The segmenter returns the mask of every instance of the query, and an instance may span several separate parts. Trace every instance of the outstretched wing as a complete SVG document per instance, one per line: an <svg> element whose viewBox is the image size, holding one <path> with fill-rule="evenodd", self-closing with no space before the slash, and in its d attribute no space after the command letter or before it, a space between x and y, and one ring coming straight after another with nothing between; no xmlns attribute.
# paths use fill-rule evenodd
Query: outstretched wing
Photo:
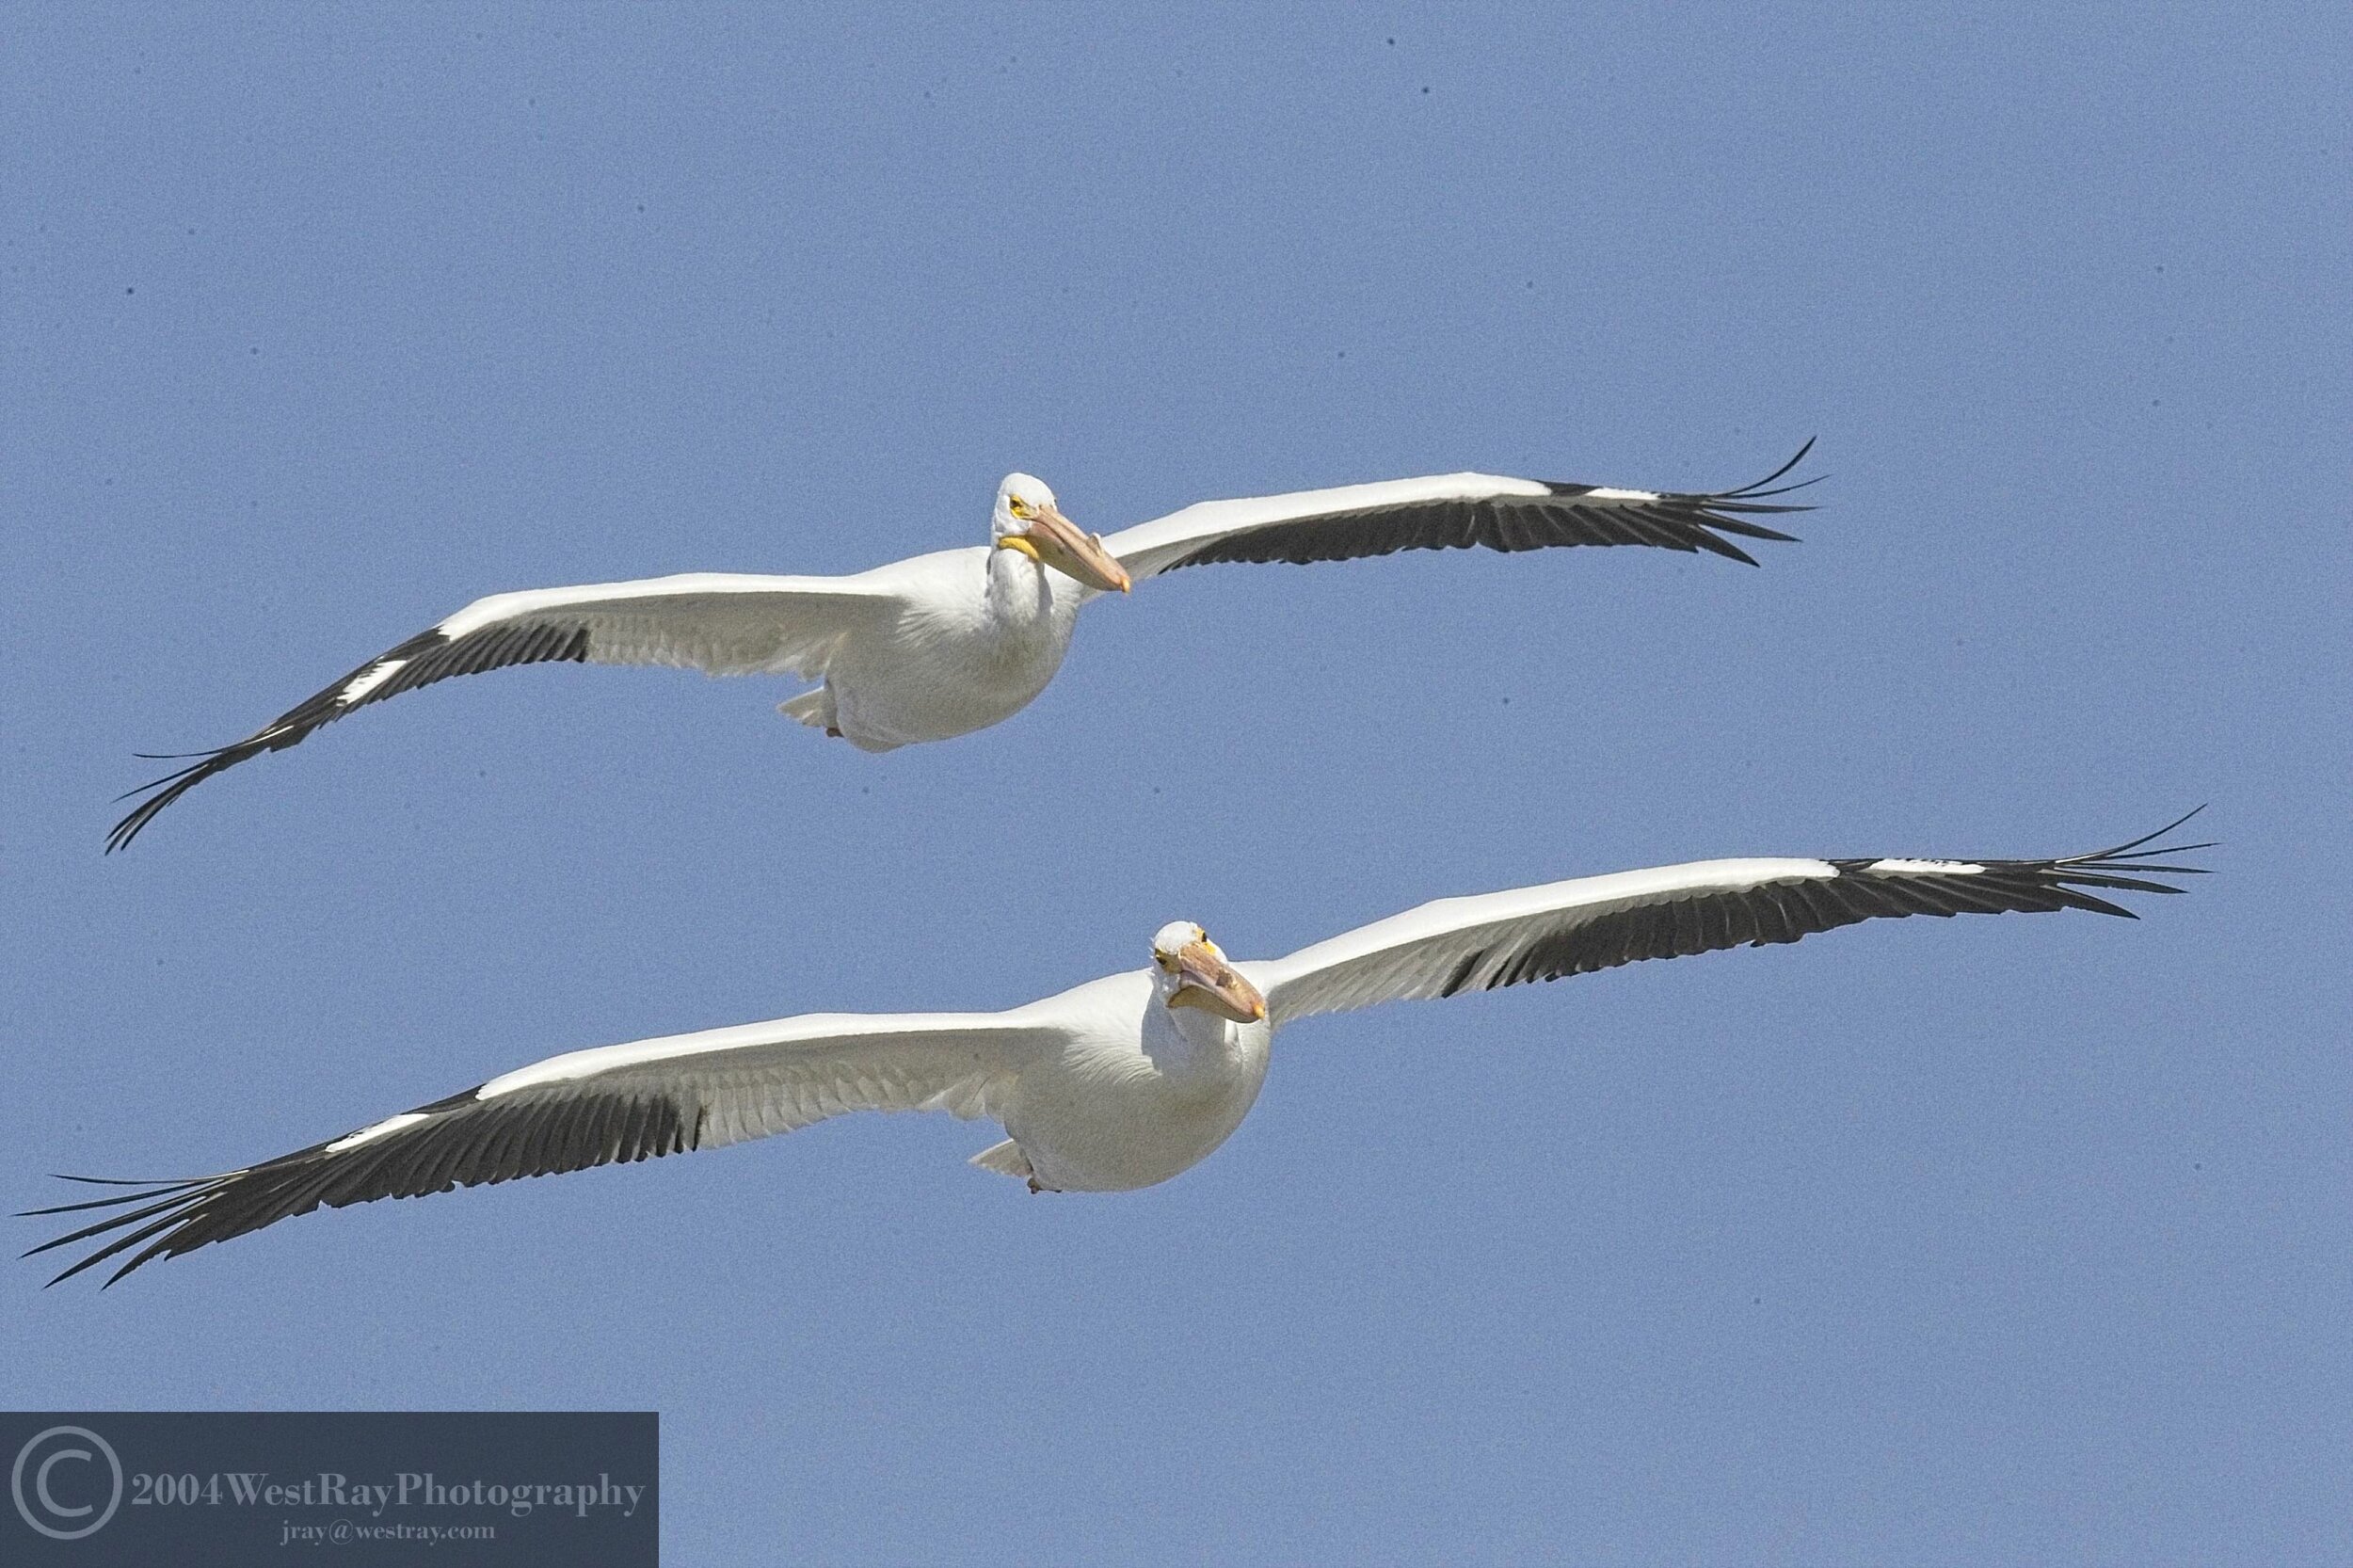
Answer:
<svg viewBox="0 0 2353 1568"><path fill-rule="evenodd" d="M174 1183L102 1182L136 1189L122 1195L28 1211L34 1215L108 1209L107 1217L32 1249L26 1256L104 1237L104 1242L56 1276L53 1284L136 1247L107 1283L157 1257L174 1256L315 1209L655 1158L782 1133L837 1114L864 1110L940 1110L964 1118L1002 1115L1013 1083L1025 1064L1063 1043L1060 1031L1006 1014L887 1016L817 1015L642 1041L556 1056L335 1139L244 1169Z"/></svg>
<svg viewBox="0 0 2353 1568"><path fill-rule="evenodd" d="M369 662L245 739L199 755L190 764L131 793L145 795L108 835L108 852L126 846L162 808L200 783L254 756L296 744L322 727L359 708L453 677L532 663L575 662L696 667L712 674L779 673L819 678L841 639L859 628L883 623L897 608L897 595L866 580L688 573L658 579L508 593L483 599Z"/></svg>
<svg viewBox="0 0 2353 1568"><path fill-rule="evenodd" d="M1872 918L2079 909L2130 918L2133 912L2089 889L2154 893L2181 891L2149 876L2194 874L2199 869L2158 862L2206 844L2149 847L2182 824L2178 822L2156 833L2093 854L2042 860L1743 859L1697 862L1434 902L1275 959L1239 966L1265 996L1276 1025L1309 1015L1562 978L1630 963L1741 946L1780 943Z"/></svg>
<svg viewBox="0 0 2353 1568"><path fill-rule="evenodd" d="M1813 509L1771 500L1817 480L1773 488L1811 451L1811 440L1779 470L1752 485L1720 492L1654 492L1465 472L1257 498L1202 503L1108 536L1103 544L1137 580L1190 566L1225 561L1308 563L1382 555L1403 550L1482 547L1506 552L1577 545L1645 545L1689 552L1705 551L1754 566L1753 557L1722 536L1791 542L1793 536L1748 519Z"/></svg>

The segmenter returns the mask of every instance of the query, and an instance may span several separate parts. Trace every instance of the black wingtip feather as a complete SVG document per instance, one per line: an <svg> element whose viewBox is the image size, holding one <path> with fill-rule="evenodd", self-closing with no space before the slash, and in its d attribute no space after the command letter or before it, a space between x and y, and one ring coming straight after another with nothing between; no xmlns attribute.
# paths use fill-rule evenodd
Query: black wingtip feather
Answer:
<svg viewBox="0 0 2353 1568"><path fill-rule="evenodd" d="M436 628L410 638L364 664L250 736L214 750L185 754L137 754L150 760L188 760L190 765L125 792L117 801L148 796L113 826L106 839L105 854L126 848L160 811L205 779L264 753L296 745L321 728L364 706L454 677L525 664L586 661L590 635L587 626L500 622L453 639ZM340 698L352 682L396 659L401 665L349 702Z"/></svg>
<svg viewBox="0 0 2353 1568"><path fill-rule="evenodd" d="M65 1173L49 1173L52 1179L92 1185L124 1187L150 1187L160 1188L184 1185L206 1178L199 1177L152 1178L113 1178Z"/></svg>
<svg viewBox="0 0 2353 1568"><path fill-rule="evenodd" d="M2184 890L2147 878L2202 871L2165 859L2204 845L2153 846L2189 819L2186 815L2156 832L2092 854L2036 860L1936 858L1877 871L1889 856L1828 860L1835 875L1813 874L1686 894L1578 917L1566 924L1482 947L1461 957L1436 984L1436 995L1563 978L1645 960L1745 946L1778 944L1876 918L2074 910L2137 920L2138 913L2104 893L2174 893Z"/></svg>
<svg viewBox="0 0 2353 1568"><path fill-rule="evenodd" d="M27 1218L128 1206L188 1190L201 1183L184 1182L148 1184L114 1183L115 1185L136 1186L139 1190L123 1194L50 1206L17 1211L15 1217ZM69 1180L88 1178L60 1177Z"/></svg>
<svg viewBox="0 0 2353 1568"><path fill-rule="evenodd" d="M1779 489L1769 488L1804 459L1814 444L1810 439L1793 457L1757 483L1721 492L1635 492L1594 498L1601 487L1566 481L1539 481L1546 493L1536 495L1510 491L1387 504L1289 519L1217 536L1152 568L1160 572L1222 562L1309 563L1374 557L1410 550L1486 549L1505 552L1574 546L1643 545L1689 553L1704 552L1753 567L1761 563L1723 535L1788 544L1797 536L1745 519L1813 510L1809 504L1777 503L1763 498L1817 484L1820 475Z"/></svg>
<svg viewBox="0 0 2353 1568"><path fill-rule="evenodd" d="M2108 849L2073 858L2077 862L2116 859L2143 851L2143 847L2169 835L2206 810L2210 803L2201 803L2161 828ZM2145 850L2146 855L2159 856L2187 853L2201 849L2217 847L2217 840L2205 843Z"/></svg>
<svg viewBox="0 0 2353 1568"><path fill-rule="evenodd" d="M1735 495L1753 495L1781 479L1798 467L1809 455L1818 440L1818 436L1809 436L1793 456L1772 472L1761 479L1734 492Z"/></svg>
<svg viewBox="0 0 2353 1568"><path fill-rule="evenodd" d="M428 1119L338 1150L339 1138L248 1168L182 1181L133 1184L111 1178L66 1177L132 1191L25 1211L32 1216L105 1211L104 1216L30 1249L24 1256L107 1237L108 1240L49 1282L53 1285L129 1252L107 1284L157 1258L172 1256L314 1210L389 1197L407 1197L691 1151L703 1141L700 1107L662 1093L629 1088L599 1094L571 1087L552 1097L480 1096L478 1086L414 1110Z"/></svg>
<svg viewBox="0 0 2353 1568"><path fill-rule="evenodd" d="M200 755L202 760L115 797L118 802L154 791L115 824L107 836L104 854L111 855L127 846L162 809L204 780L254 754L261 748L244 750L241 744Z"/></svg>

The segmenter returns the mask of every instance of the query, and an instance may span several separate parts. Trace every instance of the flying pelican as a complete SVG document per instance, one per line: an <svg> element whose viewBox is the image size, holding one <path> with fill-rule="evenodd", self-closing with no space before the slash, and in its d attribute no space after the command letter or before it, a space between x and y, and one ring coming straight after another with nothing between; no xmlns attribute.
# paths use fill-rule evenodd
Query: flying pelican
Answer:
<svg viewBox="0 0 2353 1568"><path fill-rule="evenodd" d="M921 1110L998 1120L1009 1136L971 1160L1042 1191L1124 1191L1162 1183L1206 1158L1236 1129L1258 1096L1275 1031L1311 1015L1577 975L1639 960L1781 942L1876 917L2080 909L2130 918L2130 911L2092 891L2179 892L2151 877L2196 871L2166 860L2207 844L2151 847L2181 824L2095 854L2044 860L1729 859L1635 871L1428 904L1273 960L1232 962L1197 923L1172 921L1152 937L1150 964L1003 1013L809 1016L592 1048L552 1057L324 1143L249 1167L180 1182L131 1183L128 1194L31 1210L35 1214L121 1209L25 1255L109 1236L52 1283L137 1247L110 1277L312 1210L704 1149L784 1132L855 1110Z"/></svg>
<svg viewBox="0 0 2353 1568"><path fill-rule="evenodd" d="M146 796L111 829L108 852L126 846L160 810L196 785L254 756L289 747L353 710L456 676L546 661L687 666L713 675L771 674L819 682L778 711L868 752L952 738L999 723L1032 701L1061 666L1080 606L1098 594L1188 566L1229 561L1305 563L1382 555L1407 549L1487 548L1506 552L1569 545L1645 545L1756 563L1721 535L1789 542L1793 536L1746 519L1811 508L1767 499L1816 481L1770 488L1806 456L1811 441L1778 471L1754 484L1719 492L1658 492L1462 473L1194 504L1106 538L1080 532L1041 481L1017 472L1001 481L993 505L990 545L929 553L841 578L701 574L506 593L482 599L372 660L241 741L193 756L187 766L128 793Z"/></svg>

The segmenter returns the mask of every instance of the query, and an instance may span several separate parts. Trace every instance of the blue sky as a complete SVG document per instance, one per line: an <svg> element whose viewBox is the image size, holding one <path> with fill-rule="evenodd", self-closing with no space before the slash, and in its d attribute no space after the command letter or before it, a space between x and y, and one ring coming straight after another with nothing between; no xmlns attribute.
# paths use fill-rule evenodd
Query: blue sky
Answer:
<svg viewBox="0 0 2353 1568"><path fill-rule="evenodd" d="M2353 1552L2346 773L2349 25L2337 8L1588 9L120 8L12 6L0 15L5 810L0 812L0 1190L51 1202L45 1172L200 1173L287 1151L559 1049L801 1011L1004 1006L1142 960L1160 922L1198 918L1238 954L1273 954L1432 897L1721 854L2035 855L2097 847L2208 801L2215 875L2135 924L2073 916L1881 923L1804 942L1298 1026L1235 1140L1176 1183L1120 1197L1037 1198L960 1163L993 1135L939 1118L849 1119L735 1151L303 1218L93 1292L13 1266L0 1393L20 1408L658 1408L664 1417L664 1540L678 1561L2298 1562ZM1056 685L996 730L873 759L778 720L782 686L657 671L534 669L436 687L205 786L112 861L98 853L134 758L227 741L481 592L686 569L840 571L983 537L995 481L1024 468L1105 532L1196 500L1459 469L1678 488L1751 480L1815 434L1825 504L1757 569L1626 549L1185 572L1091 612Z"/></svg>

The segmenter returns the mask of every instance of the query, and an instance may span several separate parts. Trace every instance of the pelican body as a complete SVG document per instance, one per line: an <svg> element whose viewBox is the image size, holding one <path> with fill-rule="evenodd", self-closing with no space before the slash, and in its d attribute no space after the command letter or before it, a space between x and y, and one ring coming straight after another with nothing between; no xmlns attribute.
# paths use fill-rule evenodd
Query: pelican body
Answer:
<svg viewBox="0 0 2353 1568"><path fill-rule="evenodd" d="M1050 682L1067 653L1086 591L1078 581L1010 548L973 547L915 557L846 580L870 586L891 604L888 623L872 637L845 638L826 666L824 684L780 706L779 711L872 753L952 738L997 724L1030 704Z"/></svg>
<svg viewBox="0 0 2353 1568"><path fill-rule="evenodd" d="M130 1251L112 1276L314 1209L653 1158L763 1138L856 1110L935 1111L1000 1122L1007 1137L972 1158L983 1168L1023 1179L1032 1192L1118 1192L1166 1182L1209 1157L1242 1124L1264 1084L1275 1032L1312 1015L1562 978L1645 959L1784 942L1871 918L2072 909L2129 916L2103 892L2177 892L2152 877L2195 871L2164 858L2206 845L2146 848L2170 828L2105 851L2049 860L1750 859L1703 861L1434 902L1272 960L1232 962L1196 923L1174 921L1153 936L1150 964L1000 1013L808 1016L568 1052L256 1166L181 1182L136 1184L128 1193L33 1212L114 1211L33 1251L108 1237L58 1279Z"/></svg>
<svg viewBox="0 0 2353 1568"><path fill-rule="evenodd" d="M1725 536L1786 542L1791 536L1751 520L1806 507L1771 502L1771 485L1805 456L1756 484L1721 492L1659 492L1462 473L1198 504L1105 538L1079 531L1042 481L1016 472L999 486L988 545L923 555L845 577L797 577L707 573L499 594L478 600L367 663L244 739L207 752L133 793L144 796L111 830L108 850L123 848L166 807L202 781L264 752L286 749L355 710L449 678L520 664L560 662L689 666L713 675L776 674L817 682L780 711L871 753L952 738L1001 722L1039 696L1062 665L1080 609L1092 598L1183 567L1219 562L1310 562L1358 558L1413 549L1486 548L1508 552L1569 545L1642 545L1755 563Z"/></svg>
<svg viewBox="0 0 2353 1568"><path fill-rule="evenodd" d="M975 1159L984 1168L1027 1177L1034 1191L1123 1192L1156 1185L1190 1169L1225 1143L1254 1106L1268 1070L1273 1031L1262 1010L1239 1016L1169 1002L1176 984L1166 970L1158 968L1096 980L1035 1004L1039 1016L1060 1019L1067 1026L1062 1045L1024 1076L1001 1120L1009 1138Z"/></svg>

